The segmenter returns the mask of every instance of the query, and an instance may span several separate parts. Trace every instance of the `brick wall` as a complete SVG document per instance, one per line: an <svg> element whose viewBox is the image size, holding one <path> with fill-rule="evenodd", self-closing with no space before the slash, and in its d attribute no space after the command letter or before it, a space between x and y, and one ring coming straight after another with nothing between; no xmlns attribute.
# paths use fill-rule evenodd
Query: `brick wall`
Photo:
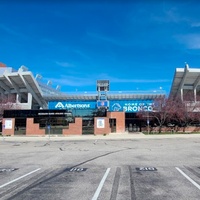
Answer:
<svg viewBox="0 0 200 200"><path fill-rule="evenodd" d="M2 134L6 136L7 135L14 136L15 126L15 118L11 118L7 119L8 118L3 118L2 129Z"/></svg>
<svg viewBox="0 0 200 200"><path fill-rule="evenodd" d="M174 133L178 132L182 133L184 129L183 127L167 127L163 126L161 129L161 132L174 132ZM200 132L200 127L190 126L189 126L185 128L185 132L191 133L196 132ZM149 127L149 132L157 132L159 131L159 127ZM146 132L148 131L147 127L142 127L142 130L140 131L145 132L146 130Z"/></svg>
<svg viewBox="0 0 200 200"><path fill-rule="evenodd" d="M109 118L107 117L95 117L94 120L94 133L95 135L100 134L108 134L112 131L111 130L109 122ZM99 125L98 124L99 120L104 120L104 128L98 128Z"/></svg>
<svg viewBox="0 0 200 200"><path fill-rule="evenodd" d="M63 129L62 131L63 135L82 135L82 118L75 118L75 123L69 123L69 128L67 129Z"/></svg>
<svg viewBox="0 0 200 200"><path fill-rule="evenodd" d="M188 132L199 132L200 131L200 127L190 126L189 126L185 128L185 131ZM183 131L183 128L182 129Z"/></svg>
<svg viewBox="0 0 200 200"><path fill-rule="evenodd" d="M108 118L112 118L116 119L116 133L121 133L125 132L125 112L107 112L107 116Z"/></svg>
<svg viewBox="0 0 200 200"><path fill-rule="evenodd" d="M43 135L41 136L45 135L45 129L41 129L39 128L39 124L34 124L34 118L27 118L26 121L26 134L27 136L34 135L41 135L39 136Z"/></svg>

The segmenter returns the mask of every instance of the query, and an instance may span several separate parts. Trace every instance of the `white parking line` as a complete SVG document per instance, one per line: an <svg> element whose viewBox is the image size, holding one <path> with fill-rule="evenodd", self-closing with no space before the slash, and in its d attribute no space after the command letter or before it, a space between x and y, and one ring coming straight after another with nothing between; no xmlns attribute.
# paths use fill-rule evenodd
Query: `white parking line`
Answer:
<svg viewBox="0 0 200 200"><path fill-rule="evenodd" d="M2 188L8 185L21 179L36 172L40 170L42 168L39 168L26 174L11 181L0 186L0 188Z"/></svg>
<svg viewBox="0 0 200 200"><path fill-rule="evenodd" d="M195 186L200 190L200 185L195 182L195 181L185 174L182 170L177 167L174 167L187 179Z"/></svg>
<svg viewBox="0 0 200 200"><path fill-rule="evenodd" d="M105 173L96 191L92 199L93 200L97 200L98 197L102 188L105 181L109 173L110 169L111 168L108 168Z"/></svg>

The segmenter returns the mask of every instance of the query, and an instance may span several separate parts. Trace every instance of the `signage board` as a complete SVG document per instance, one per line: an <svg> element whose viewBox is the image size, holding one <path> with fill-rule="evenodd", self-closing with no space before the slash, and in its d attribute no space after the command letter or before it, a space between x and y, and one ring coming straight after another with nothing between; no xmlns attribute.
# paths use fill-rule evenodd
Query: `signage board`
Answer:
<svg viewBox="0 0 200 200"><path fill-rule="evenodd" d="M12 119L5 119L5 129L12 129L13 124L12 123Z"/></svg>
<svg viewBox="0 0 200 200"><path fill-rule="evenodd" d="M42 109L38 110L4 110L3 118L28 118L45 117L65 117L72 116L72 113L67 111L65 108L65 110L55 109Z"/></svg>
<svg viewBox="0 0 200 200"><path fill-rule="evenodd" d="M105 128L105 122L104 118L97 118L97 128Z"/></svg>
<svg viewBox="0 0 200 200"><path fill-rule="evenodd" d="M101 107L109 107L109 101L105 100L98 100L97 102L97 106L98 108Z"/></svg>
<svg viewBox="0 0 200 200"><path fill-rule="evenodd" d="M117 111L121 112L123 111L127 113L136 113L140 111L152 111L153 107L152 108L153 102L153 100L108 100L110 101L104 100L97 100L92 101L49 101L48 104L48 108L51 109L58 109L63 110L61 109L70 110L88 110L95 109L101 107L107 107L109 111L114 112L112 111Z"/></svg>
<svg viewBox="0 0 200 200"><path fill-rule="evenodd" d="M96 107L96 101L51 101L49 102L48 103L48 108L51 109L64 109L71 110L78 109L76 110L95 109Z"/></svg>
<svg viewBox="0 0 200 200"><path fill-rule="evenodd" d="M131 113L129 112L136 112L134 113L141 111L152 111L152 107L153 103L152 101L145 101L129 100L122 100L114 101L110 100L109 112L110 111L123 111L129 113L127 112Z"/></svg>

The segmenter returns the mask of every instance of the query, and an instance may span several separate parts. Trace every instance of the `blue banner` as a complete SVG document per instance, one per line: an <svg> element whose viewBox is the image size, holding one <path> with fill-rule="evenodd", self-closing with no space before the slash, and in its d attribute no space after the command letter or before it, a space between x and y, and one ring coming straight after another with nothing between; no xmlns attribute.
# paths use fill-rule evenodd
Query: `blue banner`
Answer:
<svg viewBox="0 0 200 200"><path fill-rule="evenodd" d="M152 111L152 107L153 101L147 101L131 100L121 100L113 101L111 100L110 102L109 111L122 111L131 113L131 112L148 111Z"/></svg>
<svg viewBox="0 0 200 200"><path fill-rule="evenodd" d="M152 111L152 108L153 100L148 100L144 101L140 100L109 100L111 101L106 101L106 104L103 106L108 106L108 110L111 111L123 111L127 113L133 113L141 111ZM57 109L76 110L84 110L97 109L97 108L101 102L102 101L50 101L48 104L48 108L51 109Z"/></svg>
<svg viewBox="0 0 200 200"><path fill-rule="evenodd" d="M78 110L85 109L83 110L88 109L95 109L96 107L96 101L52 101L48 102L48 108L51 109L64 109L71 110L75 109Z"/></svg>
<svg viewBox="0 0 200 200"><path fill-rule="evenodd" d="M109 107L109 101L105 100L98 100L97 102L97 106L98 108L101 107Z"/></svg>

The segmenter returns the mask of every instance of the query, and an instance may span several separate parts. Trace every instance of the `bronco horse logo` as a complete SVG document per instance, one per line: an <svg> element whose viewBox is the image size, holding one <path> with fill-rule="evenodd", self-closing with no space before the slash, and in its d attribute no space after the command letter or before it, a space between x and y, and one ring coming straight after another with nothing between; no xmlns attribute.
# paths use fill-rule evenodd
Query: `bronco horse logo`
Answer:
<svg viewBox="0 0 200 200"><path fill-rule="evenodd" d="M119 103L114 103L112 106L113 111L120 111L121 107Z"/></svg>

